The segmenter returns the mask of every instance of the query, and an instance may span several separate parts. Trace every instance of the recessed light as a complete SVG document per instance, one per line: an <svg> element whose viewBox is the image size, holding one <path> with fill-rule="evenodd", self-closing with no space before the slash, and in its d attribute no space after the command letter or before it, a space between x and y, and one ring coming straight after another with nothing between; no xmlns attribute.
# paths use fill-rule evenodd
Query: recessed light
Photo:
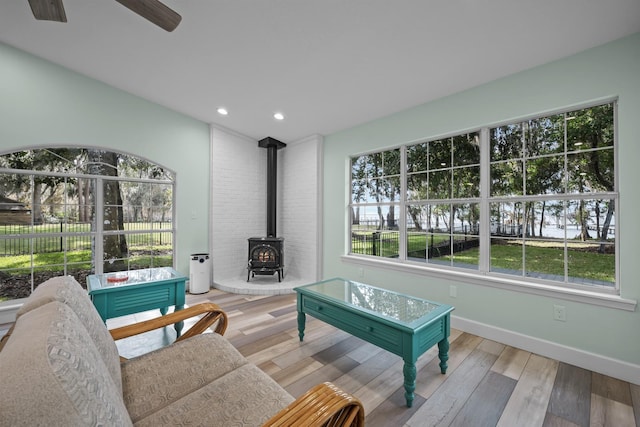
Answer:
<svg viewBox="0 0 640 427"><path fill-rule="evenodd" d="M223 107L221 107L217 109L217 111L220 115L224 115L224 116L228 115L228 110L225 108Z"/></svg>
<svg viewBox="0 0 640 427"><path fill-rule="evenodd" d="M275 113L274 113L273 117L277 120L282 120L284 119L284 115L282 113L278 112L277 112Z"/></svg>

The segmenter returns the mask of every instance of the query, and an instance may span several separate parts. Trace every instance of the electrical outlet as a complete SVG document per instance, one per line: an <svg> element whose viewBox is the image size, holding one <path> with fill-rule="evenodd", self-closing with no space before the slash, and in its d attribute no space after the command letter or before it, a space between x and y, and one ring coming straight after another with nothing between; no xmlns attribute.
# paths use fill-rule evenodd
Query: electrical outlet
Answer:
<svg viewBox="0 0 640 427"><path fill-rule="evenodd" d="M558 305L554 305L553 308L553 316L554 320L561 321L566 321L566 313L565 306Z"/></svg>
<svg viewBox="0 0 640 427"><path fill-rule="evenodd" d="M450 285L450 297L452 298L456 298L457 296L457 286L453 285Z"/></svg>

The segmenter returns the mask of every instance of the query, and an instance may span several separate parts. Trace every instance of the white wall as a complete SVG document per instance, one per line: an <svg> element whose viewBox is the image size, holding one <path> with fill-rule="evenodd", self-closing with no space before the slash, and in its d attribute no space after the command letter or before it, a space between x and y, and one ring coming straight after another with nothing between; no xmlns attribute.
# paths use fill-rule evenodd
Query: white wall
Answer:
<svg viewBox="0 0 640 427"><path fill-rule="evenodd" d="M211 125L211 190L211 252L213 264L213 282L246 276L248 237L266 236L266 149L259 148L256 141L233 132Z"/></svg>
<svg viewBox="0 0 640 427"><path fill-rule="evenodd" d="M285 252L286 274L291 278L306 279L310 282L319 280L320 262L322 253L321 246L320 221L322 169L321 154L323 140L321 136L314 136L289 144L281 151L279 160L278 219L278 231L285 239Z"/></svg>

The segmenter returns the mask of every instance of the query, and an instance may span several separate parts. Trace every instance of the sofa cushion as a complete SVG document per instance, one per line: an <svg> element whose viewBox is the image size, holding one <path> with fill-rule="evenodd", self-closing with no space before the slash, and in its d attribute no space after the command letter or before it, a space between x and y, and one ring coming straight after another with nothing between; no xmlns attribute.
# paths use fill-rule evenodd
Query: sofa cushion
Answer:
<svg viewBox="0 0 640 427"><path fill-rule="evenodd" d="M164 425L215 426L260 426L294 400L294 399L269 376L252 364L246 364L189 394L152 414L138 421L133 425L154 427Z"/></svg>
<svg viewBox="0 0 640 427"><path fill-rule="evenodd" d="M235 369L246 364L247 360L223 337L215 333L199 335L126 361L122 363L123 397L126 406L133 423L154 413Z"/></svg>
<svg viewBox="0 0 640 427"><path fill-rule="evenodd" d="M13 332L0 355L0 424L5 425L51 425L84 426L109 425L127 426L132 425L119 390L105 365L98 349L94 346L91 338L74 311L65 304L54 301L24 313L16 321Z"/></svg>
<svg viewBox="0 0 640 427"><path fill-rule="evenodd" d="M122 392L122 384L120 370L120 363L118 349L109 332L90 299L87 293L72 276L58 276L47 280L38 286L17 312L16 318L36 308L53 301L58 301L70 306L79 318L94 342L118 389Z"/></svg>

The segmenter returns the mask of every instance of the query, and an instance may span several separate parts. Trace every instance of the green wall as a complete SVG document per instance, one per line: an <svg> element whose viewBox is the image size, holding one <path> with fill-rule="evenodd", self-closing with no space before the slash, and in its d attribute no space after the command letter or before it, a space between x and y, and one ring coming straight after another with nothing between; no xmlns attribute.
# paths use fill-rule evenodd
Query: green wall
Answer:
<svg viewBox="0 0 640 427"><path fill-rule="evenodd" d="M6 45L0 43L0 152L40 146L93 146L131 153L164 166L176 172L177 226L177 241L175 255L178 270L185 274L189 273L189 253L208 251L209 220L209 128L206 124L129 94Z"/></svg>
<svg viewBox="0 0 640 427"><path fill-rule="evenodd" d="M640 33L632 36L441 99L365 124L333 134L325 138L324 153L324 232L323 277L340 276L362 281L454 305L456 309L454 315L477 322L640 366L640 314L637 309L633 312L523 293L416 273L359 265L344 260L347 224L346 216L349 193L348 156L484 126L503 121L565 108L611 97L619 97L618 124L619 145L618 160L620 204L618 225L623 232L615 237L619 240L620 278L621 294L623 298L636 300L640 298L637 257L640 252L640 192L637 187L640 180L640 145L638 126L640 119ZM552 320L552 304L566 305L566 323ZM452 283L457 286L457 298L449 298L449 287ZM508 54L501 57L488 54L487 60L508 60ZM469 65L463 72L473 72L473 65Z"/></svg>

